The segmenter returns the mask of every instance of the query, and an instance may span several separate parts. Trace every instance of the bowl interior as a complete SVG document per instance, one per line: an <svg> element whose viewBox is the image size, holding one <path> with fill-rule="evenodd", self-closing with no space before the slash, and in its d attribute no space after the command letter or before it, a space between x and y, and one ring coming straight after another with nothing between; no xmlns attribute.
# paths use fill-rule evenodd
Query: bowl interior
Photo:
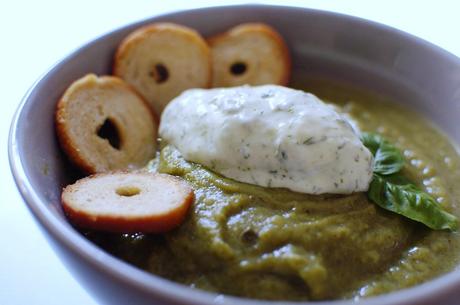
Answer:
<svg viewBox="0 0 460 305"><path fill-rule="evenodd" d="M232 7L220 7L181 12L154 18L124 27L101 37L80 48L56 65L38 81L28 94L20 108L12 128L10 155L17 182L22 193L33 193L35 199L26 203L33 209L39 207L50 212L56 224L73 229L67 224L60 207L60 195L62 187L75 179L75 174L68 165L58 146L54 128L54 114L56 102L71 82L88 73L110 74L114 52L121 40L132 30L144 24L154 21L164 21L175 22L195 28L205 37L223 31L242 22L265 22L276 28L286 40L292 53L294 77L301 75L307 77L328 79L343 82L375 92L414 109L428 117L456 143L460 143L460 129L456 126L460 115L460 61L454 56L428 43L393 29L359 19L320 11L283 7L261 6L236 6ZM27 181L27 186L21 185L21 181ZM16 170L21 166L21 174Z"/></svg>

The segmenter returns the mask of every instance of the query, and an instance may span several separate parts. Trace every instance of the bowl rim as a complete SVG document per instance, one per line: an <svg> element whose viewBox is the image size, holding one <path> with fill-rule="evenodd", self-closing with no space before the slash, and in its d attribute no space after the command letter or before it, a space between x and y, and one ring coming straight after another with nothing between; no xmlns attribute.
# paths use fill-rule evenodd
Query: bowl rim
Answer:
<svg viewBox="0 0 460 305"><path fill-rule="evenodd" d="M27 91L21 100L14 114L10 127L8 141L8 157L13 178L22 198L30 211L41 226L56 240L94 268L132 287L136 287L145 293L162 299L185 304L245 304L249 305L276 304L325 304L325 302L270 301L244 298L220 294L192 288L160 277L142 270L109 254L85 238L62 219L55 216L34 189L28 179L18 146L18 134L24 107L30 103L30 97L39 85L58 67L87 47L129 27L134 27L159 18L166 18L173 15L186 14L196 11L205 11L235 9L265 9L291 11L297 11L301 10L309 13L326 15L333 18L350 20L385 31L428 47L442 56L448 57L452 60L459 62L459 58L453 54L425 40L390 26L362 18L340 13L316 9L295 6L258 4L243 4L241 5L220 5L173 11L162 14L155 14L149 17L123 25L96 37L76 48L67 55L59 60L38 78ZM366 305L403 304L437 298L446 293L452 293L460 288L460 270L457 268L448 273L441 275L422 284L373 297L359 299L360 304ZM327 301L328 304L341 305L348 305L355 304L356 299Z"/></svg>

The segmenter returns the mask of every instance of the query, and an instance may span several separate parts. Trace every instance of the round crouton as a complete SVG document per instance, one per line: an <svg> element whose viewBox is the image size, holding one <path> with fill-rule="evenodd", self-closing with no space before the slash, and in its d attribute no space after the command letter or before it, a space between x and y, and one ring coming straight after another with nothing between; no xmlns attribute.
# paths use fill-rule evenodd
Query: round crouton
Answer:
<svg viewBox="0 0 460 305"><path fill-rule="evenodd" d="M212 87L228 87L244 85L259 85L268 84L287 85L291 74L291 61L288 49L282 37L271 27L267 25L259 23L245 23L237 26L224 33L215 36L208 39L208 42L211 48L213 71Z"/></svg>
<svg viewBox="0 0 460 305"><path fill-rule="evenodd" d="M118 48L116 53L113 72L135 87L148 101L156 113L160 115L167 103L186 89L195 88L208 88L211 83L211 59L209 47L201 36L194 30L187 27L171 23L156 23L137 29L124 39Z"/></svg>
<svg viewBox="0 0 460 305"><path fill-rule="evenodd" d="M89 74L71 84L57 104L57 109L55 118L58 138L63 149L71 161L85 173L90 174L122 169L133 169L142 167L155 156L158 124L146 102L128 85L121 79L109 76L98 77L93 74Z"/></svg>
<svg viewBox="0 0 460 305"><path fill-rule="evenodd" d="M117 232L130 233L134 232L155 233L162 233L170 230L182 223L190 206L194 199L194 193L190 186L184 181L176 177L164 174L153 174L145 172L130 173L125 172L98 174L78 180L75 184L67 186L63 191L61 198L64 211L71 222L79 227L110 232Z"/></svg>

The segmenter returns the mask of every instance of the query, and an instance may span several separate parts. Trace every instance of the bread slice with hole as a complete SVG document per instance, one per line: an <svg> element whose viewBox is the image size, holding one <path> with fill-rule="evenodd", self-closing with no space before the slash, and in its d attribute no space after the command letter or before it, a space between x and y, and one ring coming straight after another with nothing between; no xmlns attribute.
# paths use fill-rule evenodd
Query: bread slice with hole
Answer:
<svg viewBox="0 0 460 305"><path fill-rule="evenodd" d="M204 39L193 29L173 23L155 23L140 28L134 31L123 40L116 52L113 72L135 87L149 102L155 111L160 114L168 102L185 90L192 88L208 88L211 83L211 61L210 50Z"/></svg>
<svg viewBox="0 0 460 305"><path fill-rule="evenodd" d="M91 174L123 169L140 168L155 156L158 124L147 103L127 84L121 79L110 76L104 76L98 77L92 73L73 82L64 93L58 103L55 117L57 134L61 146L71 161L85 173Z"/></svg>
<svg viewBox="0 0 460 305"><path fill-rule="evenodd" d="M291 72L291 61L288 48L280 34L274 28L262 23L245 23L237 26L224 33L209 38L208 42L211 48L212 58L213 74L212 87L228 87L244 85L259 85L268 84L287 85L289 81Z"/></svg>
<svg viewBox="0 0 460 305"><path fill-rule="evenodd" d="M129 233L135 232L156 233L162 233L173 229L182 223L190 206L195 198L192 188L184 181L176 177L164 174L155 174L144 172L133 173L123 172L98 174L79 180L75 183L64 188L61 198L64 211L71 222L78 227L103 231Z"/></svg>

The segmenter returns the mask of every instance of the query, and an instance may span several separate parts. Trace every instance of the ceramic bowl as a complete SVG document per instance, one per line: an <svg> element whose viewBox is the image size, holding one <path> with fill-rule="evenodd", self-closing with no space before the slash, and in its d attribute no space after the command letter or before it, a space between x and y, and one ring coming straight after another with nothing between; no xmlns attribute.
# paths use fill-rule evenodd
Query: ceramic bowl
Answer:
<svg viewBox="0 0 460 305"><path fill-rule="evenodd" d="M268 302L225 296L193 289L158 277L138 269L108 254L84 238L65 219L59 202L61 187L74 179L56 141L53 118L56 101L71 82L87 73L106 74L111 73L112 59L116 47L128 33L140 26L155 21L166 21L179 23L195 28L205 36L220 32L242 22L258 21L270 24L280 31L287 42L292 53L294 76L299 74L347 82L377 93L381 93L406 106L416 109L431 120L455 142L460 144L460 59L427 42L392 28L361 19L328 12L290 7L245 5L237 6L206 8L179 12L155 17L120 28L90 42L78 49L54 66L35 83L25 96L17 111L11 126L9 142L9 158L15 180L25 202L43 230L50 243L69 269L79 281L99 302L109 304L220 304L243 305L270 304ZM457 304L460 297L460 270L456 270L416 287L360 301L362 305L393 304ZM337 305L352 304L352 300L330 302Z"/></svg>

